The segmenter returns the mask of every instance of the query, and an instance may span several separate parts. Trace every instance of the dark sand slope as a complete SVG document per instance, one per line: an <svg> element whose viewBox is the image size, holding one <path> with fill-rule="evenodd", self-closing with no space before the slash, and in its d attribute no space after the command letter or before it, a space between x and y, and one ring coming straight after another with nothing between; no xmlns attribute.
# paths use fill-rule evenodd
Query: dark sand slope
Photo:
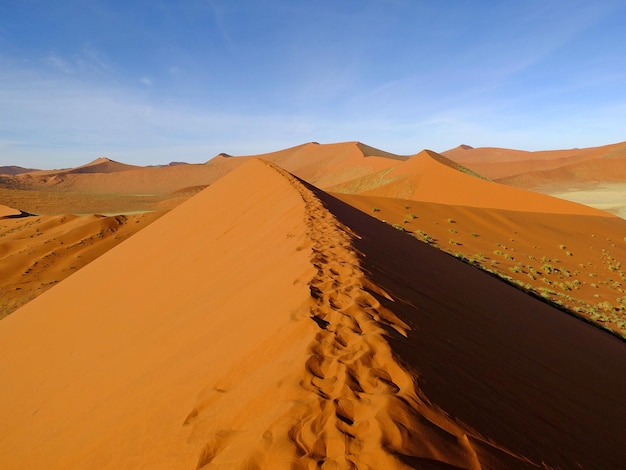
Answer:
<svg viewBox="0 0 626 470"><path fill-rule="evenodd" d="M626 423L626 348L624 343L567 316L309 186L267 163L253 159L0 322L0 383L12 385L0 388L0 451L4 468L296 469L493 468L619 468L626 456L620 438Z"/></svg>
<svg viewBox="0 0 626 470"><path fill-rule="evenodd" d="M445 255L350 207L319 191L318 196L339 219L358 234L353 246L360 252L364 272L393 298L394 302L378 299L409 326L407 339L390 331L392 349L409 368L415 370L420 392L438 408L472 430L469 439L486 468L516 468L525 466L519 461L507 461L504 453L497 456L494 464L492 449L484 450L484 440L529 462L527 467L621 469L626 458L623 438L626 427L626 344L539 301L449 256Z"/></svg>

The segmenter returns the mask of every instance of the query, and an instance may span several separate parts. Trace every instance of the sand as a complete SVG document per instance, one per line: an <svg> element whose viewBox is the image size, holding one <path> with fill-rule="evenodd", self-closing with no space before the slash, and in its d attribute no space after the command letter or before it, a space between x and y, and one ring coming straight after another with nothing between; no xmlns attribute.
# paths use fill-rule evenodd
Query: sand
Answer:
<svg viewBox="0 0 626 470"><path fill-rule="evenodd" d="M8 206L0 204L0 219L3 219L8 217L12 217L20 215L21 211L18 210Z"/></svg>
<svg viewBox="0 0 626 470"><path fill-rule="evenodd" d="M446 156L469 167L481 174L495 180L500 183L526 189L585 204L595 208L610 212L623 218L625 213L625 207L622 203L626 198L623 186L626 182L626 142L591 148L534 152L526 152L508 149L480 148L476 149L461 147L444 152Z"/></svg>
<svg viewBox="0 0 626 470"><path fill-rule="evenodd" d="M574 189L555 191L552 189L546 189L550 195L582 204L614 214L626 220L626 182L617 183L603 182L590 186L585 189Z"/></svg>
<svg viewBox="0 0 626 470"><path fill-rule="evenodd" d="M626 305L622 300L625 296L623 285L626 279L620 260L626 260L626 221L608 214L602 217L573 214L552 214L480 208L359 195L334 194L341 200L385 222L458 258L509 279L514 284L539 296L561 303L580 315L626 337Z"/></svg>
<svg viewBox="0 0 626 470"><path fill-rule="evenodd" d="M0 219L0 298L0 320L4 317L82 268L104 253L125 240L161 216L164 212L143 214L109 216L93 215L79 217L74 215L44 216L36 216Z"/></svg>
<svg viewBox="0 0 626 470"><path fill-rule="evenodd" d="M592 208L536 193L498 184L458 170L453 162L432 151L425 150L398 165L393 169L364 177L328 189L335 192L389 197L419 201L495 209L501 209L530 212L566 214L607 215L602 212Z"/></svg>
<svg viewBox="0 0 626 470"><path fill-rule="evenodd" d="M619 440L626 423L626 350L624 343L547 305L347 205L260 159L250 160L0 322L0 382L12 386L0 388L0 450L5 468L273 468L562 468L618 468L626 456Z"/></svg>

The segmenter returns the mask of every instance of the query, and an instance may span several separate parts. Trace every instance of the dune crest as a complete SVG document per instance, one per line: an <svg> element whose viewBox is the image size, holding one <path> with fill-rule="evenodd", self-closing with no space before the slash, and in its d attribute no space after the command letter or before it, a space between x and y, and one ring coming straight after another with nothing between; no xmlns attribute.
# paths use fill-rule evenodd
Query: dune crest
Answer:
<svg viewBox="0 0 626 470"><path fill-rule="evenodd" d="M401 457L406 456L431 462L438 461L468 469L481 467L464 431L442 416L428 410L415 391L415 377L398 363L386 339L388 329L406 335L407 325L380 304L373 295L387 295L369 281L361 270L350 239L354 235L333 216L304 184L282 169L269 164L297 190L305 205L306 232L312 255L311 262L317 274L308 282L311 295L309 316L315 324L305 355L292 362L288 379L283 377L277 385L282 401L289 403L281 415L273 411L276 405L261 401L258 393L252 398L245 395L245 380L233 389L232 383L227 387L238 399L224 403L223 393L212 391L191 411L185 422L193 426L192 435L196 441L200 435L207 436L196 468L277 468L294 469L323 468L344 469L371 468L408 469ZM232 423L247 410L258 409L261 402L264 406L263 416L256 410L254 422L267 422L267 427L243 432L217 426L212 423ZM250 364L241 366L242 370L250 369Z"/></svg>

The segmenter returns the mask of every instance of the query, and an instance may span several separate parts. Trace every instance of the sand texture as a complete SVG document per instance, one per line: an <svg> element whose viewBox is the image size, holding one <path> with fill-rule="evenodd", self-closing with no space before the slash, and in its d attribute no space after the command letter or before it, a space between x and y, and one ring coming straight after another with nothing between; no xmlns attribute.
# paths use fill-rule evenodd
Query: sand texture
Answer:
<svg viewBox="0 0 626 470"><path fill-rule="evenodd" d="M221 178L0 322L0 384L0 405L0 454L3 468L299 469L510 468L619 468L626 457L620 438L626 423L626 348L623 342L548 305L348 205L266 161L251 157L237 163ZM385 158L399 168L413 161L366 154L359 146L360 158Z"/></svg>
<svg viewBox="0 0 626 470"><path fill-rule="evenodd" d="M146 214L108 217L98 215L80 216L71 215L51 216L37 216L0 218L0 309L0 320L4 317L88 264L96 258L131 236L161 216L163 212L155 212Z"/></svg>

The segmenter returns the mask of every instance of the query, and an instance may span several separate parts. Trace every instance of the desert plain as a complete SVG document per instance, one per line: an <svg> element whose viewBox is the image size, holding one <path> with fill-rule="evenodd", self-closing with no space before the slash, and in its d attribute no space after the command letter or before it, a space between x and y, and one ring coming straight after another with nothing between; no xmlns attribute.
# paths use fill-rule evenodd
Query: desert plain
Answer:
<svg viewBox="0 0 626 470"><path fill-rule="evenodd" d="M626 273L626 142L593 148L538 152L461 146L439 154L428 150L401 157L358 142L319 144L314 142L270 153L246 156L218 155L205 163L139 167L101 158L74 169L42 169L0 168L0 463L2 469L60 468L167 469L510 469L620 469L626 461Z"/></svg>

